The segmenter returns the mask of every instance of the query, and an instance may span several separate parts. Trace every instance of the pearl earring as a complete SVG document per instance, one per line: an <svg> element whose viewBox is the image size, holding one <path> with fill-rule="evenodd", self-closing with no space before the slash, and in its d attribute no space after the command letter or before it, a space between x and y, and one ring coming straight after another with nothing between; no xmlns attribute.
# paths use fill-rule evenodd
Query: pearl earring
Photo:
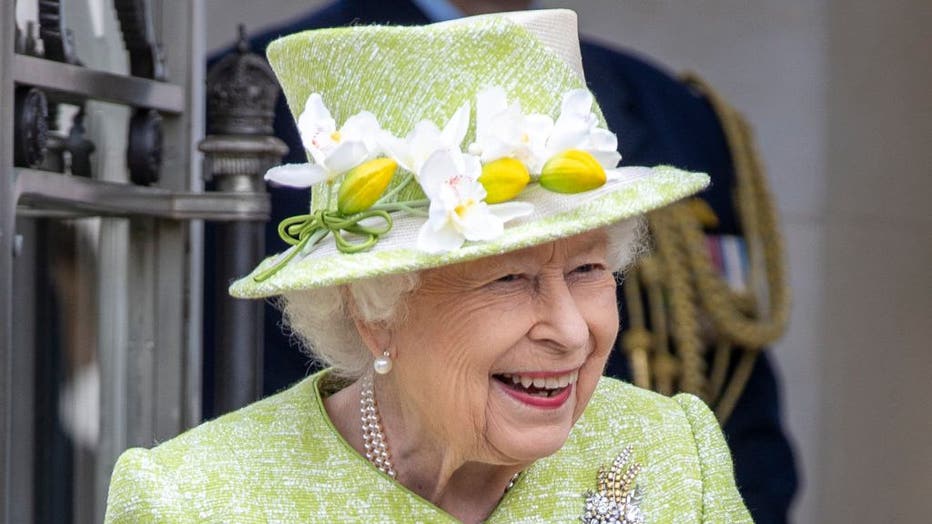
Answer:
<svg viewBox="0 0 932 524"><path fill-rule="evenodd" d="M388 350L385 350L382 355L376 358L373 363L373 367L376 373L383 375L387 374L391 371L393 364L392 359Z"/></svg>

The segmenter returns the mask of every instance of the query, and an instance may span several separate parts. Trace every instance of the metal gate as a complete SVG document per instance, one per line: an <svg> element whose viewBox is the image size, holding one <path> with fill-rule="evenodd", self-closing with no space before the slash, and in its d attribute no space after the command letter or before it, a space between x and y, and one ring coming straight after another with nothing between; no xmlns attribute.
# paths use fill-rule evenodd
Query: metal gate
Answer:
<svg viewBox="0 0 932 524"><path fill-rule="evenodd" d="M110 471L120 451L131 446L150 446L200 422L203 221L264 221L268 215L268 199L262 192L205 192L197 143L204 135L203 7L201 0L89 0L85 2L6 0L0 4L0 401L0 519L4 522L101 522Z"/></svg>

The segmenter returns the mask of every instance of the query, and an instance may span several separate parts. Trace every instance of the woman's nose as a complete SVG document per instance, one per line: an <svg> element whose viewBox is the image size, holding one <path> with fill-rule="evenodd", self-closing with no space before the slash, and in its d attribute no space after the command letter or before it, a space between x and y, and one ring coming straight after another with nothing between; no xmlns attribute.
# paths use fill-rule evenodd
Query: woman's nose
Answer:
<svg viewBox="0 0 932 524"><path fill-rule="evenodd" d="M528 334L532 340L542 342L557 351L566 351L586 348L589 338L589 330L588 323L581 308L562 275L540 280L535 298L537 310L537 321Z"/></svg>

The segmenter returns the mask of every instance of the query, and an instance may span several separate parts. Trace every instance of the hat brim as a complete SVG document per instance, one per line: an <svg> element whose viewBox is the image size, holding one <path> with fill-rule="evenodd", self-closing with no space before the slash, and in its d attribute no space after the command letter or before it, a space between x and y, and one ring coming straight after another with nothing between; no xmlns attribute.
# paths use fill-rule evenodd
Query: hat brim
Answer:
<svg viewBox="0 0 932 524"><path fill-rule="evenodd" d="M458 249L442 254L432 254L418 250L414 241L423 218L410 217L395 221L393 229L371 251L349 254L338 252L330 238L294 258L268 279L260 282L254 277L273 265L289 252L268 257L249 275L233 283L229 289L231 295L238 298L264 298L291 292L344 284L356 280L394 274L406 273L506 253L597 229L621 220L638 216L700 191L708 186L710 180L707 174L689 172L666 166L652 168L622 168L624 176L597 189L577 195L560 195L566 205L565 211L558 211L545 216L533 216L507 224L503 235L492 241L482 242L468 242ZM536 187L524 200L547 198L547 191Z"/></svg>

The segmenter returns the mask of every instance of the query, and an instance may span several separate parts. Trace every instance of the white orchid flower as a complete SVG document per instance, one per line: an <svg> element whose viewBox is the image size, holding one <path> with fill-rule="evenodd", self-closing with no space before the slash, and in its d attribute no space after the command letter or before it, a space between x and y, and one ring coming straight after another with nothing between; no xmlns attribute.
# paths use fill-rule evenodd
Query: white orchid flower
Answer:
<svg viewBox="0 0 932 524"><path fill-rule="evenodd" d="M418 249L431 253L441 253L457 249L466 241L485 241L494 239L504 233L504 223L512 219L530 214L534 210L530 203L512 202L490 205L484 202L486 191L478 181L482 169L478 157L446 149L436 150L424 163L420 171L420 183L430 202L428 219L418 233Z"/></svg>
<svg viewBox="0 0 932 524"><path fill-rule="evenodd" d="M469 146L469 153L479 155L484 164L501 158L512 157L522 162L531 173L537 174L550 155L546 147L548 138L554 129L554 120L548 116L540 114L524 115L519 101L508 105L505 92L501 87L491 87L477 93L476 120L476 141Z"/></svg>
<svg viewBox="0 0 932 524"><path fill-rule="evenodd" d="M470 114L470 106L467 102L457 110L447 123L442 130L433 122L428 120L423 120L417 123L412 131L403 140L384 130L379 136L379 142L382 149L404 169L419 176L423 165L432 154L439 150L447 150L459 152L469 126Z"/></svg>
<svg viewBox="0 0 932 524"><path fill-rule="evenodd" d="M617 151L617 137L611 131L599 127L598 117L591 111L593 100L591 93L585 89L574 89L565 94L562 102L561 113L554 124L551 134L546 142L547 156L552 156L571 149L577 149L590 153L607 172L615 169L621 158Z"/></svg>
<svg viewBox="0 0 932 524"><path fill-rule="evenodd" d="M276 184L298 188L306 188L321 182L331 180L368 160L376 157L380 152L378 139L381 129L375 116L366 110L350 117L339 130L329 111L318 93L313 93L308 98L304 110L298 120L298 129L304 146L313 162L306 164L288 164L270 169L265 175L265 179Z"/></svg>

